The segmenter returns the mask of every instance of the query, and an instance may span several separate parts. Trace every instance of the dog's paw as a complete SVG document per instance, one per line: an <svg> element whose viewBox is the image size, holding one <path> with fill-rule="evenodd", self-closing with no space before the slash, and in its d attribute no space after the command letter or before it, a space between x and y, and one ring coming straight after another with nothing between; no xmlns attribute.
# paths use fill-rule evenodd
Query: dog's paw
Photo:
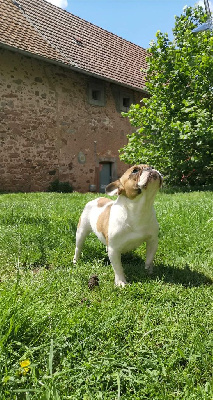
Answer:
<svg viewBox="0 0 213 400"><path fill-rule="evenodd" d="M115 279L115 285L119 287L125 287L126 284L127 286L127 281L124 279L120 280L122 279Z"/></svg>
<svg viewBox="0 0 213 400"><path fill-rule="evenodd" d="M153 272L153 264L149 265L145 265L145 269L150 276Z"/></svg>

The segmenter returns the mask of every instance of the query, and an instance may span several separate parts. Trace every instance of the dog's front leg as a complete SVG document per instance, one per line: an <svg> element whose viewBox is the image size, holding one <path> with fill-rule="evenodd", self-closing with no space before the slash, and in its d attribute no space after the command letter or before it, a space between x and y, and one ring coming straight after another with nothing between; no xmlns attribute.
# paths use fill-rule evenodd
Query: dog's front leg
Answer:
<svg viewBox="0 0 213 400"><path fill-rule="evenodd" d="M121 253L114 249L110 247L108 247L108 255L111 263L114 270L115 276L115 285L118 286L124 287L127 283L124 273L123 268L121 262Z"/></svg>
<svg viewBox="0 0 213 400"><path fill-rule="evenodd" d="M158 245L158 237L154 237L146 241L146 255L145 268L149 274L152 274L153 270L153 263L154 257L156 253Z"/></svg>

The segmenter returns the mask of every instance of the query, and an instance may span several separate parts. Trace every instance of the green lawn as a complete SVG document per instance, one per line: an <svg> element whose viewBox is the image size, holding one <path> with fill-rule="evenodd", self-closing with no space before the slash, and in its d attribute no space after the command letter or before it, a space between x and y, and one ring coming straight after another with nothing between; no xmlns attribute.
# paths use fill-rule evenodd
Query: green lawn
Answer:
<svg viewBox="0 0 213 400"><path fill-rule="evenodd" d="M72 261L75 243L75 232L79 217L84 205L96 195L43 193L27 194L4 194L0 196L0 399L70 399L77 400L114 399L143 400L198 399L213 400L212 368L213 330L213 292L212 288L213 274L213 192L199 192L168 194L161 192L156 199L156 209L160 227L159 247L156 257L153 277L147 276L144 270L145 246L123 256L123 263L128 280L132 284L122 289L114 287L114 275L106 255L104 246L92 235L86 241L81 261L74 268ZM99 287L88 290L88 278L95 273L99 278Z"/></svg>

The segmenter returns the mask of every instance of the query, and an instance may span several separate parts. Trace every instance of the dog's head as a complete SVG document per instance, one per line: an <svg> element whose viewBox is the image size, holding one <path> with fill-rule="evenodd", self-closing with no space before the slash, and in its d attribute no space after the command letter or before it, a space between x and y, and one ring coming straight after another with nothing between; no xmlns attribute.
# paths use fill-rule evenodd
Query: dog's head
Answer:
<svg viewBox="0 0 213 400"><path fill-rule="evenodd" d="M106 190L107 195L123 195L132 200L146 192L155 195L159 189L162 185L163 180L162 176L158 171L147 165L143 164L139 165L136 165L130 168L123 174L121 178L107 185Z"/></svg>

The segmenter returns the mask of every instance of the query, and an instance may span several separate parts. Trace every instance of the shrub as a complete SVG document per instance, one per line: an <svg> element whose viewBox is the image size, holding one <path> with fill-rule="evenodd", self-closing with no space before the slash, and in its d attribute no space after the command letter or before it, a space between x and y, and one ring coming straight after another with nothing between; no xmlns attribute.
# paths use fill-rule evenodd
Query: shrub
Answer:
<svg viewBox="0 0 213 400"><path fill-rule="evenodd" d="M72 185L68 182L61 182L57 179L52 182L51 183L48 189L49 192L67 193L72 193L73 191Z"/></svg>
<svg viewBox="0 0 213 400"><path fill-rule="evenodd" d="M197 36L192 33L194 27L206 21L207 16L201 7L195 8L187 7L180 17L176 17L175 26L173 30L174 40L170 42L168 35L158 31L156 35L157 39L151 46L149 50L147 77L147 87L151 97L143 100L141 104L132 105L128 113L122 115L129 117L130 122L137 130L129 136L129 143L122 149L120 158L129 164L146 163L153 165L162 172L169 184L176 185L205 185L213 183L213 162L212 158L213 136L213 60L212 53L213 39L211 31L200 32Z"/></svg>

